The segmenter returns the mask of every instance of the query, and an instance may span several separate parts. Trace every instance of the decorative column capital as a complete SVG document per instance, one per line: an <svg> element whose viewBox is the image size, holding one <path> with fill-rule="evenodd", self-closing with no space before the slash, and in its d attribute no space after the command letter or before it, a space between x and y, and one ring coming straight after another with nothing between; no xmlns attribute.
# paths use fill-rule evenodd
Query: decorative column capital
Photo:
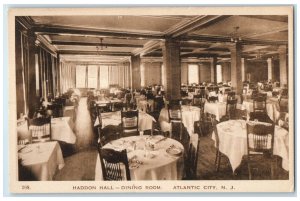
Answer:
<svg viewBox="0 0 300 201"><path fill-rule="evenodd" d="M239 42L235 43L226 43L226 45L225 45L230 51L231 52L235 52L239 50L240 52L242 49L242 44Z"/></svg>
<svg viewBox="0 0 300 201"><path fill-rule="evenodd" d="M282 45L278 46L278 52L281 53L285 54L287 51L287 46L285 45Z"/></svg>

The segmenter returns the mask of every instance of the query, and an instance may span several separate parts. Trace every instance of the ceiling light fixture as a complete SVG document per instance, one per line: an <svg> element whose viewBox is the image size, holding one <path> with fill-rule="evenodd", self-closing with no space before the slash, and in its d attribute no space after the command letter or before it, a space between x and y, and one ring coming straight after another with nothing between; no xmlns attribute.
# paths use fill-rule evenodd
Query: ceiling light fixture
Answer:
<svg viewBox="0 0 300 201"><path fill-rule="evenodd" d="M259 49L258 52L256 56L256 59L261 59L262 57L262 55Z"/></svg>
<svg viewBox="0 0 300 201"><path fill-rule="evenodd" d="M231 40L230 38L231 42L236 43L241 41L242 40L238 33L239 26L233 27L234 29L234 30L231 34Z"/></svg>

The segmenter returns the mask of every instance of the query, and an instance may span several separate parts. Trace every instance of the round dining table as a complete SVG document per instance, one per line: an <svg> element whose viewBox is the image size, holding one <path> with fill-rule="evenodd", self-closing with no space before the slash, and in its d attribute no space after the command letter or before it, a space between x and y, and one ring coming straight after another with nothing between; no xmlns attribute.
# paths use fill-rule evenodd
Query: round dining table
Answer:
<svg viewBox="0 0 300 201"><path fill-rule="evenodd" d="M103 148L107 148L112 149L119 151L126 149L128 158L131 180L181 180L183 171L183 159L184 149L182 144L176 140L159 135L154 136L144 135L139 136L133 136L121 138L117 140L112 141L106 144ZM96 162L95 173L95 180L103 180L102 172L99 154L98 154ZM147 146L146 147L147 143L151 147Z"/></svg>
<svg viewBox="0 0 300 201"><path fill-rule="evenodd" d="M244 155L247 155L247 141L246 120L230 120L217 124L217 128L219 139L219 148L220 152L226 155L229 159L233 172L235 171L237 167L241 164L242 159ZM288 131L281 127L275 125L274 141L274 145L273 154L282 157L282 168L287 171L289 170L289 138ZM216 142L216 137L214 131L211 138ZM249 123L258 123L256 122L250 121Z"/></svg>

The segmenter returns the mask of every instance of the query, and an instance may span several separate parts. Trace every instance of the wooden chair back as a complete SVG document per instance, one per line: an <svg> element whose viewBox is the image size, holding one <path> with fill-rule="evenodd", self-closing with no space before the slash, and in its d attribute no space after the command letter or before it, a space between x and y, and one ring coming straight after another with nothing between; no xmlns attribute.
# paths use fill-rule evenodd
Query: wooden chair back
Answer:
<svg viewBox="0 0 300 201"><path fill-rule="evenodd" d="M100 160L102 169L103 179L106 181L112 181L127 180L131 180L129 166L129 164L127 156L126 149L119 152L112 149L106 149L100 148L99 151ZM126 176L122 174L123 170L124 167Z"/></svg>

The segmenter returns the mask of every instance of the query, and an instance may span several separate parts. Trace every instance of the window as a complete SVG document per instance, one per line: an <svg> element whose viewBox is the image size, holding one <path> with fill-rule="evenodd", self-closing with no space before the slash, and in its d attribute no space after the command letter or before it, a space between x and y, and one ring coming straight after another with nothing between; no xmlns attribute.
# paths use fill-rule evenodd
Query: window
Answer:
<svg viewBox="0 0 300 201"><path fill-rule="evenodd" d="M191 84L195 83L198 84L199 82L199 69L198 65L193 64L189 64L188 67L188 83Z"/></svg>
<svg viewBox="0 0 300 201"><path fill-rule="evenodd" d="M86 87L85 83L86 73L86 66L81 65L77 65L76 68L76 88L84 88Z"/></svg>
<svg viewBox="0 0 300 201"><path fill-rule="evenodd" d="M88 88L97 88L97 84L98 70L98 66L96 65L89 65L88 68Z"/></svg>
<svg viewBox="0 0 300 201"><path fill-rule="evenodd" d="M222 66L221 65L217 65L216 68L216 72L217 70L216 75L217 79L217 83L222 82Z"/></svg>
<svg viewBox="0 0 300 201"><path fill-rule="evenodd" d="M140 70L141 76L141 86L144 87L145 85L145 65L143 62L140 67L141 71Z"/></svg>
<svg viewBox="0 0 300 201"><path fill-rule="evenodd" d="M100 88L108 88L109 86L109 79L108 81L109 75L109 70L108 66L106 66L102 65L101 67L100 65L100 78L99 76L100 82Z"/></svg>
<svg viewBox="0 0 300 201"><path fill-rule="evenodd" d="M164 87L165 85L165 69L163 63L161 66L161 76L162 74L161 78L161 82Z"/></svg>

